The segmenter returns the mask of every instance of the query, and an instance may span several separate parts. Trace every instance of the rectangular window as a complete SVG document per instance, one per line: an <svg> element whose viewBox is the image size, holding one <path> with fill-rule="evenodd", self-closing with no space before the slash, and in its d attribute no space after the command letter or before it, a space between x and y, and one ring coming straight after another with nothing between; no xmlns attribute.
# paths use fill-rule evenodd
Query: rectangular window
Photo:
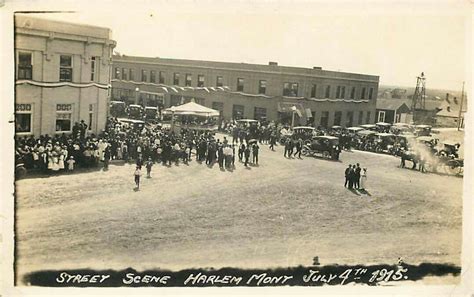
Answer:
<svg viewBox="0 0 474 297"><path fill-rule="evenodd" d="M371 113L372 112L368 111L366 117L366 124L370 124L371 122Z"/></svg>
<svg viewBox="0 0 474 297"><path fill-rule="evenodd" d="M221 76L217 76L216 81L216 87L222 87L223 85L223 77Z"/></svg>
<svg viewBox="0 0 474 297"><path fill-rule="evenodd" d="M223 115L224 107L224 103L222 102L212 102L212 109L220 111L220 114Z"/></svg>
<svg viewBox="0 0 474 297"><path fill-rule="evenodd" d="M258 93L261 94L265 94L266 92L266 80L260 80L259 83L259 88Z"/></svg>
<svg viewBox="0 0 474 297"><path fill-rule="evenodd" d="M369 97L368 95L369 99L368 97L369 100L373 99L373 93L374 89L372 88L370 88L369 91Z"/></svg>
<svg viewBox="0 0 474 297"><path fill-rule="evenodd" d="M242 92L244 91L244 79L242 78L238 78L237 81L237 91Z"/></svg>
<svg viewBox="0 0 474 297"><path fill-rule="evenodd" d="M129 72L129 79L130 81L134 81L135 79L135 73L134 69L130 69Z"/></svg>
<svg viewBox="0 0 474 297"><path fill-rule="evenodd" d="M366 89L364 86L361 90L361 99L365 99L366 93Z"/></svg>
<svg viewBox="0 0 474 297"><path fill-rule="evenodd" d="M190 74L186 74L185 77L185 86L191 86L192 84L192 75Z"/></svg>
<svg viewBox="0 0 474 297"><path fill-rule="evenodd" d="M328 85L326 88L325 93L325 98L330 98L331 86Z"/></svg>
<svg viewBox="0 0 474 297"><path fill-rule="evenodd" d="M97 69L99 64L98 61L98 57L91 57L91 63L90 61L91 67L91 75L90 79L93 83L95 80L95 75L98 71Z"/></svg>
<svg viewBox="0 0 474 297"><path fill-rule="evenodd" d="M15 113L15 132L18 133L32 133L32 105L30 104L16 104Z"/></svg>
<svg viewBox="0 0 474 297"><path fill-rule="evenodd" d="M152 83L156 83L156 71L152 70L150 72L150 82Z"/></svg>
<svg viewBox="0 0 474 297"><path fill-rule="evenodd" d="M122 80L128 80L127 76L128 72L126 68L122 68Z"/></svg>
<svg viewBox="0 0 474 297"><path fill-rule="evenodd" d="M329 112L327 111L323 111L321 117L320 121L320 125L325 128L328 128L329 118Z"/></svg>
<svg viewBox="0 0 474 297"><path fill-rule="evenodd" d="M256 107L254 109L254 119L257 120L265 120L267 115L266 116L267 111L266 108Z"/></svg>
<svg viewBox="0 0 474 297"><path fill-rule="evenodd" d="M198 81L197 86L200 87L204 87L205 82L205 78L204 75L198 75Z"/></svg>
<svg viewBox="0 0 474 297"><path fill-rule="evenodd" d="M159 82L160 84L164 84L165 83L164 72L160 71L159 74Z"/></svg>
<svg viewBox="0 0 474 297"><path fill-rule="evenodd" d="M339 99L340 98L341 90L341 86L337 86L336 93L336 99Z"/></svg>
<svg viewBox="0 0 474 297"><path fill-rule="evenodd" d="M56 107L56 132L60 133L63 132L71 132L72 128L72 104L57 104Z"/></svg>
<svg viewBox="0 0 474 297"><path fill-rule="evenodd" d="M336 113L335 111L334 118L334 124L335 126L339 126L341 125L342 113L341 111L337 111Z"/></svg>
<svg viewBox="0 0 474 297"><path fill-rule="evenodd" d="M311 95L310 93L311 98L316 98L317 85L316 84L312 84L311 91Z"/></svg>
<svg viewBox="0 0 474 297"><path fill-rule="evenodd" d="M141 81L143 82L147 82L147 70L141 70Z"/></svg>
<svg viewBox="0 0 474 297"><path fill-rule="evenodd" d="M89 114L88 129L89 131L92 130L93 118L93 116L94 104L89 104Z"/></svg>
<svg viewBox="0 0 474 297"><path fill-rule="evenodd" d="M350 99L355 99L355 95L356 89L355 87L352 87L350 97Z"/></svg>
<svg viewBox="0 0 474 297"><path fill-rule="evenodd" d="M360 126L363 122L363 111L359 111L358 123Z"/></svg>
<svg viewBox="0 0 474 297"><path fill-rule="evenodd" d="M298 95L298 83L285 82L283 86L283 96L293 97L297 97Z"/></svg>
<svg viewBox="0 0 474 297"><path fill-rule="evenodd" d="M232 113L233 119L242 119L244 116L244 106L242 105L238 105L234 104L233 107L233 111Z"/></svg>
<svg viewBox="0 0 474 297"><path fill-rule="evenodd" d="M173 84L175 85L179 85L180 78L180 74L178 73L174 73L173 80Z"/></svg>
<svg viewBox="0 0 474 297"><path fill-rule="evenodd" d="M353 111L348 111L346 115L346 125L344 126L348 127L352 127L353 123L353 115L354 115Z"/></svg>
<svg viewBox="0 0 474 297"><path fill-rule="evenodd" d="M18 67L18 79L32 79L32 55L31 53L19 52L18 55L18 63L17 61Z"/></svg>
<svg viewBox="0 0 474 297"><path fill-rule="evenodd" d="M72 82L72 66L73 68L72 61L72 56L70 55L60 55L60 61L59 80L62 82Z"/></svg>
<svg viewBox="0 0 474 297"><path fill-rule="evenodd" d="M120 68L116 67L115 66L114 78L116 79L120 79Z"/></svg>
<svg viewBox="0 0 474 297"><path fill-rule="evenodd" d="M379 111L378 118L378 122L384 122L385 120L385 111Z"/></svg>
<svg viewBox="0 0 474 297"><path fill-rule="evenodd" d="M342 85L341 90L340 98L343 99L345 98L345 86L343 86Z"/></svg>

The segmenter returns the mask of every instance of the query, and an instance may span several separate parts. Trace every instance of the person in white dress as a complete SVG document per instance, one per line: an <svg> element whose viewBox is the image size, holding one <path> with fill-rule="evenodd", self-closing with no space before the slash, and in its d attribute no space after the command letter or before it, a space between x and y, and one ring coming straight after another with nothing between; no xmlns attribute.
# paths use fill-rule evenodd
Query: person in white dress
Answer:
<svg viewBox="0 0 474 297"><path fill-rule="evenodd" d="M367 169L365 168L363 168L363 170L361 174L360 181L360 189L365 190L367 186Z"/></svg>

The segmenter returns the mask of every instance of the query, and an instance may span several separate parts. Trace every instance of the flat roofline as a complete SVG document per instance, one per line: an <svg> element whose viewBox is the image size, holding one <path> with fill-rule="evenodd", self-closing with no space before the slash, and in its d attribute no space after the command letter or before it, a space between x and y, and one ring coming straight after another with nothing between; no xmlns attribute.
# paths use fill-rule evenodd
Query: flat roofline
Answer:
<svg viewBox="0 0 474 297"><path fill-rule="evenodd" d="M330 73L348 75L355 75L366 78L379 81L379 76L367 74L348 72L329 70L293 66L277 65L273 65L250 63L240 62L242 63L234 62L202 60L180 59L153 57L146 57L123 55L118 55L114 54L112 59L118 62L128 62L132 63L137 62L146 64L147 63L163 64L170 63L170 66L182 66L195 67L203 67L202 63L210 63L223 68L227 68L230 66L254 66L262 68L254 71L269 72L285 72L286 69L289 73L292 70L300 72L295 74L301 75L317 75L325 72ZM232 70L242 70L249 71L249 69L240 69L236 68ZM185 65L176 64L180 62ZM206 67L212 67L211 65Z"/></svg>
<svg viewBox="0 0 474 297"><path fill-rule="evenodd" d="M83 36L87 36L107 39L111 39L113 37L111 35L112 31L110 28L86 24L62 21L49 19L45 17L34 16L28 15L30 14L15 13L14 18L14 28L22 28L34 30L51 32L75 35ZM86 33L83 33L78 30L83 29L92 29L95 31L91 34L90 32ZM60 30L65 27L73 27L73 30ZM31 27L24 24L28 21L32 21Z"/></svg>

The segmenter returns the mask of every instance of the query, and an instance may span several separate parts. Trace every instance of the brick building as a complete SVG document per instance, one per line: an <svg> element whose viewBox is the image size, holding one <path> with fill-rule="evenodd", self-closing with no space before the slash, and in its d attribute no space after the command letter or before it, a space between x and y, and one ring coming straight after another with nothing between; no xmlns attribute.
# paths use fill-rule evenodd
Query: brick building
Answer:
<svg viewBox="0 0 474 297"><path fill-rule="evenodd" d="M237 118L266 119L271 121L290 122L292 115L292 106L296 107L296 124L329 127L333 125L350 126L374 122L379 79L377 76L322 70L320 67L306 68L280 66L273 62L266 65L156 58L113 55L112 99L145 105L169 107L194 100L195 102L220 111L223 118L228 119Z"/></svg>
<svg viewBox="0 0 474 297"><path fill-rule="evenodd" d="M15 82L16 86L15 119L16 134L20 136L29 135L53 134L71 133L73 124L83 119L89 127L90 133L96 133L104 129L108 110L108 103L110 92L110 79L112 50L115 46L115 42L111 38L111 31L105 28L54 21L19 15L15 16L15 45L16 65Z"/></svg>

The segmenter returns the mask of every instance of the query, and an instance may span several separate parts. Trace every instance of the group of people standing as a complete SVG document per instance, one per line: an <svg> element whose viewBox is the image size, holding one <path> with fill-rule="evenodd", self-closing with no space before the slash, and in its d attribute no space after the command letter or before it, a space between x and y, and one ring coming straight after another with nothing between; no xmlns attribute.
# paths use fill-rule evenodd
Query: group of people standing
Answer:
<svg viewBox="0 0 474 297"><path fill-rule="evenodd" d="M345 182L344 186L352 190L352 189L356 189L365 190L367 185L367 169L365 168L361 168L359 162L355 165L349 164L347 168L345 170Z"/></svg>

